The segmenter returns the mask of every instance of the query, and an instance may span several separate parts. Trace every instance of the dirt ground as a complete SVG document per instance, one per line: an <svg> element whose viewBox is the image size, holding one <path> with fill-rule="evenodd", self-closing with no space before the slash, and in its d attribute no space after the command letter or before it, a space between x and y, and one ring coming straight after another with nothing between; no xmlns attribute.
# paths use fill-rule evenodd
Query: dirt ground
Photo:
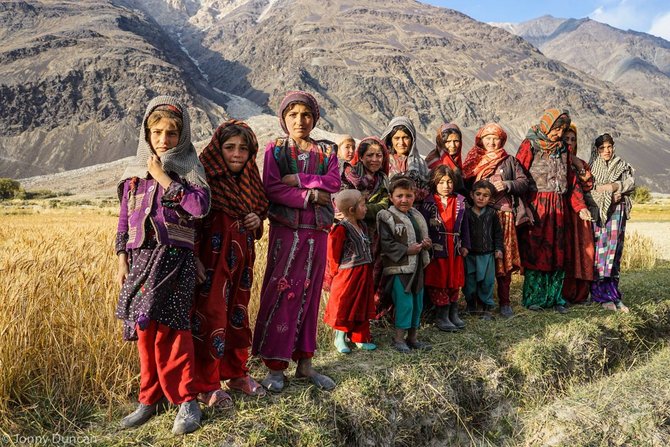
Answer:
<svg viewBox="0 0 670 447"><path fill-rule="evenodd" d="M626 233L635 231L639 234L645 236L650 237L654 242L658 252L658 258L666 260L670 260L670 223L666 222L644 222L628 221L626 227Z"/></svg>

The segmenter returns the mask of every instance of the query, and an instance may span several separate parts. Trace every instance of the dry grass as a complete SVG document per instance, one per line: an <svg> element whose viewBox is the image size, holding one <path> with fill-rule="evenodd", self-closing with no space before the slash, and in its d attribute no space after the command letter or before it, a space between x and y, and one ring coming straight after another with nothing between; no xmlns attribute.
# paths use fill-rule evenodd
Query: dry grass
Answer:
<svg viewBox="0 0 670 447"><path fill-rule="evenodd" d="M13 440L1 435L59 433L93 436L99 445L302 445L510 445L528 441L522 427L540 423L527 418L536 410L546 408L593 380L607 381L611 375L631 368L662 347L670 332L670 265L662 264L653 271L630 270L621 281L633 314L605 313L596 306L580 306L564 317L551 312L536 314L517 309L516 319L487 322L469 318L467 331L457 334L440 333L430 323L420 331L423 338L433 343L435 349L428 354L400 355L386 346L391 330L379 325L372 329L381 349L372 353L357 352L345 357L332 352L329 331L321 324L316 365L337 380L338 386L333 393L320 393L304 381L292 380L284 393L261 400L234 397L236 405L234 412L207 415L202 429L182 441L169 433L175 410L137 430L119 431L118 419L132 408L138 389L138 367L134 345L120 340L120 324L113 316L119 287L114 283L116 264L112 245L117 218L107 212L74 210L0 216L0 335L0 440ZM253 299L257 300L263 274L267 244L265 238L259 243ZM519 280L514 277L512 301L519 301ZM263 374L259 361L253 361L252 374ZM656 378L658 386L670 387L670 379ZM249 315L255 316L258 301L252 301ZM626 250L641 251L628 240Z"/></svg>
<svg viewBox="0 0 670 447"><path fill-rule="evenodd" d="M624 271L634 269L651 269L655 267L659 256L657 248L653 240L649 237L642 235L635 231L625 233L624 249L621 261L621 269Z"/></svg>

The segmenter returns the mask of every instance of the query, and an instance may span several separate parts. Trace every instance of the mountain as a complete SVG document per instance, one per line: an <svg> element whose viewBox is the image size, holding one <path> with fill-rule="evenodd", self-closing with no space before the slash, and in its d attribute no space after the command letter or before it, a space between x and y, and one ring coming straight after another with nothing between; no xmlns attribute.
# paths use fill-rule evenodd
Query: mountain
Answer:
<svg viewBox="0 0 670 447"><path fill-rule="evenodd" d="M226 117L224 106L225 97L210 87L187 56L151 17L111 2L99 1L5 1L0 4L0 126L3 130L0 139L1 176L17 177L47 173L112 161L135 153L139 126L147 101L158 94L176 94L193 106L195 136L201 138L211 134L211 126Z"/></svg>
<svg viewBox="0 0 670 447"><path fill-rule="evenodd" d="M85 58L80 50L52 54L53 48L46 48L32 60L34 83L55 78L46 68L52 66L46 61L69 56L67 65L52 69L62 76L75 65L94 72L116 51L126 55L109 60L107 76L89 85L110 89L125 100L115 115L91 120L98 125L130 121L127 141L134 141L141 109L150 95L130 97L140 84L156 93L167 86L179 92L199 111L197 121L203 132L196 138L207 139L205 129L215 126L219 114L251 119L275 110L286 90L300 88L314 92L322 108L321 129L336 133L351 133L358 137L380 133L394 115L406 114L414 121L420 134L419 147L425 155L433 146L435 129L444 121L454 121L463 127L466 151L477 128L489 121L499 121L509 133L508 149L512 154L530 125L535 124L546 107L568 108L580 129L581 157L588 158L589 142L605 130L614 134L619 152L636 166L641 181L660 191L670 191L666 167L670 159L667 108L544 55L525 40L504 30L474 20L456 11L426 5L410 0L125 0L86 3L43 1L41 7L68 9L72 29L92 29L104 36L95 43L107 45ZM70 99L78 108L58 121L46 113L42 126L30 126L3 113L4 125L15 128L14 138L24 138L24 151L30 147L30 134L50 126L54 135L77 131L78 121L87 116L78 104L87 103L97 113L112 95L98 94L98 105L88 100L89 92ZM35 25L20 38L7 30L6 22L24 25L27 13L19 11L1 22L2 47L28 49L36 29L49 29ZM13 105L29 116L36 108L33 101ZM5 90L7 66L0 66L0 92ZM0 156L7 154L7 137L0 137ZM162 78L156 81L149 67L161 67ZM51 151L61 158L74 144ZM86 46L86 38L73 38L77 45ZM17 79L9 88L19 90L22 84ZM134 152L134 142L131 151L114 155L118 158ZM55 34L56 21L48 33ZM130 20L135 26L120 26Z"/></svg>
<svg viewBox="0 0 670 447"><path fill-rule="evenodd" d="M624 31L590 19L564 19L544 16L539 18L518 24L496 24L526 40L540 49L546 56L560 61L600 79L611 82L622 89L655 102L666 108L670 107L670 42L658 37L630 30Z"/></svg>

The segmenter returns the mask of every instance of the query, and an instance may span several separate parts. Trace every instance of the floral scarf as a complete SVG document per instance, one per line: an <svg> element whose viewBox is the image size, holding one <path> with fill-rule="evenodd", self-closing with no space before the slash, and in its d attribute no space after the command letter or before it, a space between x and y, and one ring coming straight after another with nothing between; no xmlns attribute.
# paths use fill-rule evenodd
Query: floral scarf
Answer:
<svg viewBox="0 0 670 447"><path fill-rule="evenodd" d="M475 181L488 178L495 170L497 166L509 156L504 148L507 138L506 132L497 123L489 123L478 130L475 139L475 144L469 151L463 164L463 178L470 179L474 178ZM501 140L500 148L493 152L489 152L483 147L482 138L488 135L497 135Z"/></svg>
<svg viewBox="0 0 670 447"><path fill-rule="evenodd" d="M386 186L389 169L389 155L388 150L383 141L376 137L365 137L359 144L350 164L346 162L342 176L343 186L344 190L348 187L361 191L362 193L366 192L370 195L374 194L381 186ZM383 155L382 167L375 174L371 180L367 175L367 171L362 162L362 158L364 154L363 142L370 143L375 142L381 146Z"/></svg>
<svg viewBox="0 0 670 447"><path fill-rule="evenodd" d="M526 137L531 143L534 153L542 152L555 158L560 157L566 150L565 143L561 140L554 142L549 140L547 136L557 119L564 115L569 117L567 110L551 109L547 109L542 117L539 124L531 127L527 132Z"/></svg>

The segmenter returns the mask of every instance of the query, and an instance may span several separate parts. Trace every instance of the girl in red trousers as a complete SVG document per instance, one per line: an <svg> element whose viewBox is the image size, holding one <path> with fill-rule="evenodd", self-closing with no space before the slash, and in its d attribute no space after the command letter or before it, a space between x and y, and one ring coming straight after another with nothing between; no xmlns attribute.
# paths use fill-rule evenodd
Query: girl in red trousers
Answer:
<svg viewBox="0 0 670 447"><path fill-rule="evenodd" d="M255 257L255 243L262 235L262 220L266 217L268 204L255 158L258 151L258 143L252 130L244 122L231 120L217 128L209 144L200 155L212 193L212 210L203 221L198 253L205 279L199 287L193 319L193 328L197 367L196 386L199 392L198 399L211 407L229 407L232 403L230 396L221 387L221 381L225 381L228 389L240 391L251 396L263 396L266 390L249 375L247 364L252 337L248 313Z"/></svg>

